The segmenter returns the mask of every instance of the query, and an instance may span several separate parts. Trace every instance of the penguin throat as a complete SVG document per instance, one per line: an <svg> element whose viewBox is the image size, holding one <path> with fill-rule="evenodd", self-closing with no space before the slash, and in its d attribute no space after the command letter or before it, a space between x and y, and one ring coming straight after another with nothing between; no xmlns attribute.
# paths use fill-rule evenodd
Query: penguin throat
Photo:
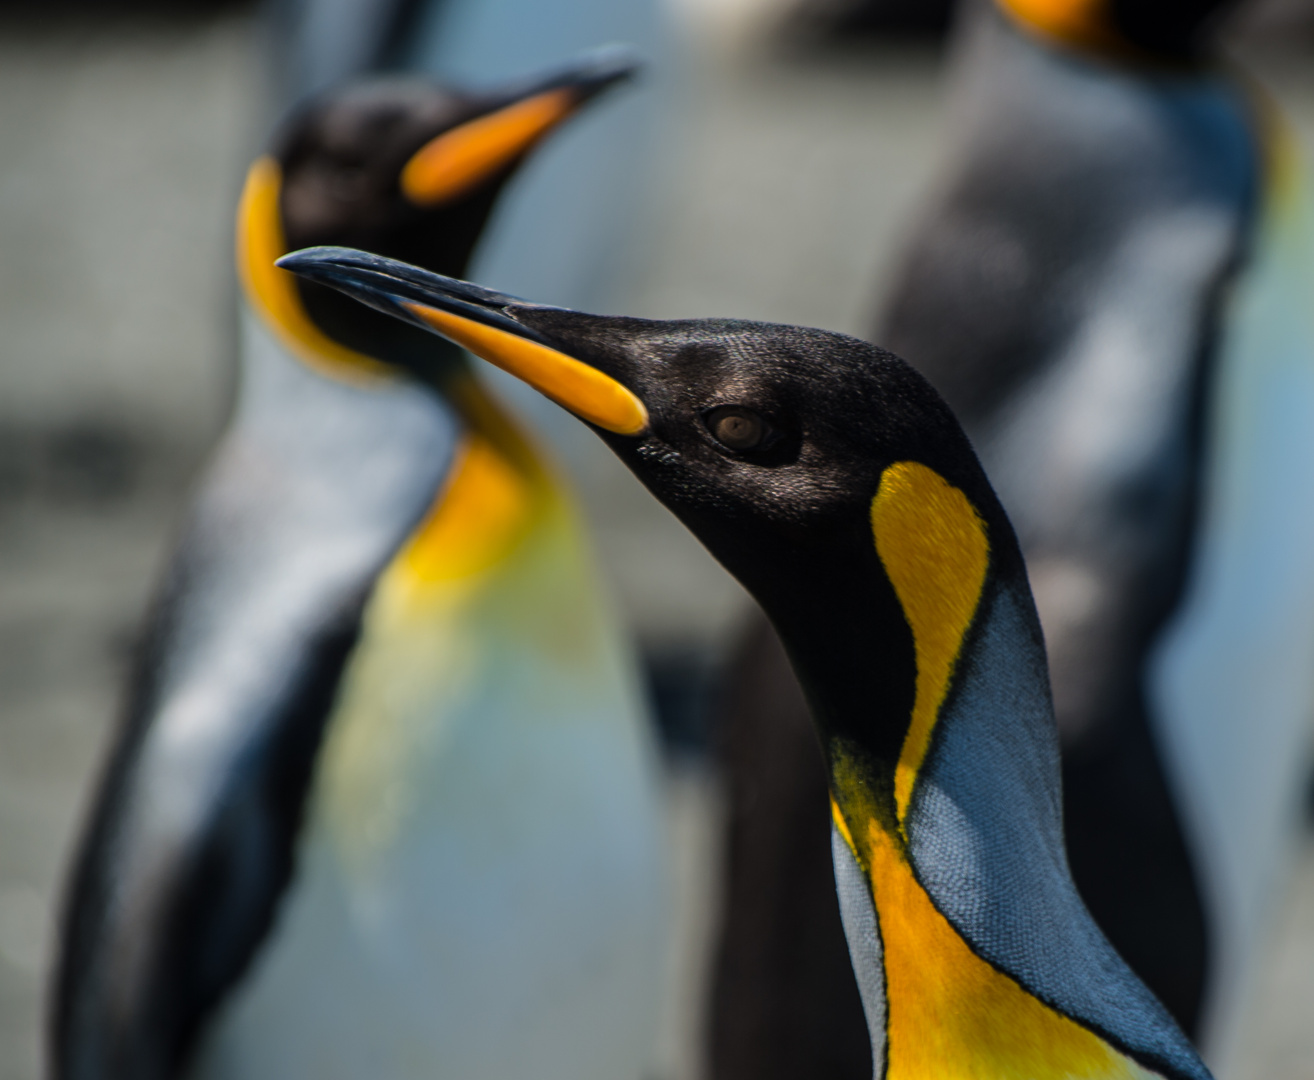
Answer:
<svg viewBox="0 0 1314 1080"><path fill-rule="evenodd" d="M515 550L548 515L562 507L562 491L550 471L516 425L469 372L450 381L446 393L461 417L465 431L448 483L436 495L428 513L395 559L389 572L404 584L398 593L420 603L433 588L450 589L454 582L476 583L514 555Z"/></svg>
<svg viewBox="0 0 1314 1080"><path fill-rule="evenodd" d="M883 1037L886 1080L922 1080L926 1077L1023 1076L1038 1080L1078 1077L1147 1077L1152 1075L1090 1031L1051 1008L973 952L919 883L899 832L858 793L866 787L853 772L853 762L842 756L837 760L837 793L832 805L833 822L870 886L878 933L885 991L884 1032L873 1031L876 1046Z"/></svg>
<svg viewBox="0 0 1314 1080"><path fill-rule="evenodd" d="M904 461L886 469L870 508L876 554L912 637L912 655L896 664L915 685L901 742L883 744L879 710L906 691L888 688L863 726L851 693L826 727L837 873L850 948L882 1080L1026 1077L1030 1080L1145 1080L1156 1075L1098 1032L1120 1031L1085 990L1071 992L1054 958L1099 953L1098 936L1075 895L1063 861L1056 786L1056 757L1047 752L1054 728L1041 642L1023 580L1010 580L1011 550L992 552L987 525L965 493L923 464Z"/></svg>

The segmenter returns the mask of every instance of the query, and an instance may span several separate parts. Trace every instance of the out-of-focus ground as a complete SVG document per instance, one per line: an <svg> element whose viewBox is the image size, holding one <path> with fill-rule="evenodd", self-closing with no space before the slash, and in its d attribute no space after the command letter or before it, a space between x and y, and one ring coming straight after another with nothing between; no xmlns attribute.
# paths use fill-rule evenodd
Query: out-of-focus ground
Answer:
<svg viewBox="0 0 1314 1080"><path fill-rule="evenodd" d="M231 378L230 218L243 168L264 130L258 29L247 14L113 23L89 12L72 24L0 16L0 1080L34 1080L40 1073L41 1000L51 954L54 898L114 714L128 651L188 485L222 420ZM647 268L630 310L657 317L733 315L812 324L861 333L892 256L935 164L943 131L938 58L929 48L871 47L788 55L756 52L745 44L747 0L704 5L685 0L686 17L701 32L681 113L672 120ZM743 594L632 485L614 478L585 493L616 594L641 633L715 648L743 613ZM1314 846L1307 843L1272 931L1271 954L1222 1080L1308 1080L1314 1069ZM662 1052L667 1080L696 1080L704 949L715 917L712 868L717 856L717 795L708 773L687 763L671 769L671 822L678 866L679 978ZM1314 144L1314 69L1307 57L1252 56Z"/></svg>

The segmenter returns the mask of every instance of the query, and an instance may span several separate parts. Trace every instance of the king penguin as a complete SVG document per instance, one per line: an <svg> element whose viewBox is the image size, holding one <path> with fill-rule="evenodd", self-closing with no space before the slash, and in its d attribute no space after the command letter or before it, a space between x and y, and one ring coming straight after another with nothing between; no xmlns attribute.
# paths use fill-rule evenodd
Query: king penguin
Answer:
<svg viewBox="0 0 1314 1080"><path fill-rule="evenodd" d="M892 354L839 333L733 320L660 321L595 315L530 303L364 252L324 247L286 256L281 265L445 336L531 384L582 419L750 592L773 622L808 698L826 758L836 880L878 1080L968 1080L1114 1078L1205 1080L1210 1074L1172 1018L1112 949L1089 915L1070 878L1063 846L1058 747L1041 631L1015 535L961 427L928 382Z"/></svg>
<svg viewBox="0 0 1314 1080"><path fill-rule="evenodd" d="M629 655L600 592L579 518L558 475L476 381L459 350L434 351L432 338L273 267L279 254L313 241L367 243L442 270L463 268L501 189L534 146L589 99L631 72L631 59L612 50L495 93L463 94L412 81L374 81L326 93L300 110L250 171L237 218L237 260L245 303L241 384L234 417L204 477L150 623L142 659L69 887L53 1016L53 1073L63 1080L264 1077L637 1080L649 1070L665 934L663 841L656 765ZM398 361L424 376L398 379Z"/></svg>
<svg viewBox="0 0 1314 1080"><path fill-rule="evenodd" d="M1101 929L1188 1031L1225 1059L1297 824L1314 712L1314 515L1298 497L1314 471L1314 325L1306 300L1314 286L1314 230L1297 148L1273 106L1213 54L1219 2L1074 3L1008 0L999 11L969 9L955 61L956 146L938 192L916 227L875 335L928 376L964 423L1018 531L1045 631L1063 753L1065 828L1074 877ZM729 693L731 791L787 790L801 807L790 835L756 809L731 819L741 857L731 864L711 1026L717 1080L740 1080L763 1055L750 1033L791 1001L811 1004L772 1026L770 1063L854 1045L853 986L815 958L805 966L783 940L763 941L759 927L806 902L820 910L820 873L785 865L778 842L806 827L817 846L825 803L819 761L796 737L807 717L787 684L763 704L755 686L784 679L780 646L764 625L749 639ZM744 751L758 722L794 753L771 763ZM748 973L773 993L735 995Z"/></svg>
<svg viewBox="0 0 1314 1080"><path fill-rule="evenodd" d="M1223 1058L1296 834L1314 708L1314 507L1302 494L1314 479L1314 225L1295 142L1271 102L1215 55L1219 0L1143 0L1139 3L1001 0L966 26L954 92L959 140L939 190L917 227L875 336L924 373L961 418L1017 530L1045 634L1062 747L1065 826L1073 876L1092 913L1119 951L1209 1053Z"/></svg>

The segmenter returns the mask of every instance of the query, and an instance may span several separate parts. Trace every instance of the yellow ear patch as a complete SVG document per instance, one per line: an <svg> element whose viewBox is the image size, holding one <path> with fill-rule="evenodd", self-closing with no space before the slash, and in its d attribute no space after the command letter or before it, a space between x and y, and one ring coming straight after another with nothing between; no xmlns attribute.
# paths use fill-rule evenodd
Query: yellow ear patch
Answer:
<svg viewBox="0 0 1314 1080"><path fill-rule="evenodd" d="M400 185L404 196L418 206L433 207L459 198L508 165L574 111L577 101L575 93L565 87L539 94L463 124L434 138L413 155L401 172Z"/></svg>
<svg viewBox="0 0 1314 1080"><path fill-rule="evenodd" d="M504 330L418 303L406 303L405 307L443 336L530 385L558 404L587 421L617 434L636 435L646 428L648 421L647 409L639 398L615 379L568 355Z"/></svg>
<svg viewBox="0 0 1314 1080"><path fill-rule="evenodd" d="M1108 0L997 0L1001 8L1024 26L1071 45L1105 51L1123 51L1127 48L1108 21Z"/></svg>
<svg viewBox="0 0 1314 1080"><path fill-rule="evenodd" d="M966 496L925 465L910 461L897 463L886 469L871 507L871 519L877 551L913 633L917 671L913 712L895 772L896 817L902 825L917 775L923 763L958 654L977 607L986 576L989 548L985 525Z"/></svg>
<svg viewBox="0 0 1314 1080"><path fill-rule="evenodd" d="M377 360L342 345L325 335L307 315L297 291L295 274L275 267L274 262L287 253L279 206L282 181L281 168L273 158L262 155L250 168L239 204L236 225L236 270L248 304L260 315L286 348L308 365L337 377L392 377L388 368Z"/></svg>

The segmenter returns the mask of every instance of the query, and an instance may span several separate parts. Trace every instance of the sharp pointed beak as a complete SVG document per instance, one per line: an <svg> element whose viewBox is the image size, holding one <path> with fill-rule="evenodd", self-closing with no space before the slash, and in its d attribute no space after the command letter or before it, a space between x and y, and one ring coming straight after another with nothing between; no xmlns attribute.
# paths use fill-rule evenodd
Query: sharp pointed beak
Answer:
<svg viewBox="0 0 1314 1080"><path fill-rule="evenodd" d="M639 65L633 52L623 47L609 46L589 52L565 68L518 85L498 95L484 113L435 137L416 152L403 168L400 179L402 192L413 204L428 208L455 200L469 193L489 178L503 171L586 102L607 88L634 75Z"/></svg>
<svg viewBox="0 0 1314 1080"><path fill-rule="evenodd" d="M316 246L279 258L278 267L334 288L370 306L438 334L513 375L584 420L614 434L635 436L648 429L648 412L643 402L617 379L561 351L551 340L515 319L514 309L536 307L516 298L394 260L347 248Z"/></svg>

